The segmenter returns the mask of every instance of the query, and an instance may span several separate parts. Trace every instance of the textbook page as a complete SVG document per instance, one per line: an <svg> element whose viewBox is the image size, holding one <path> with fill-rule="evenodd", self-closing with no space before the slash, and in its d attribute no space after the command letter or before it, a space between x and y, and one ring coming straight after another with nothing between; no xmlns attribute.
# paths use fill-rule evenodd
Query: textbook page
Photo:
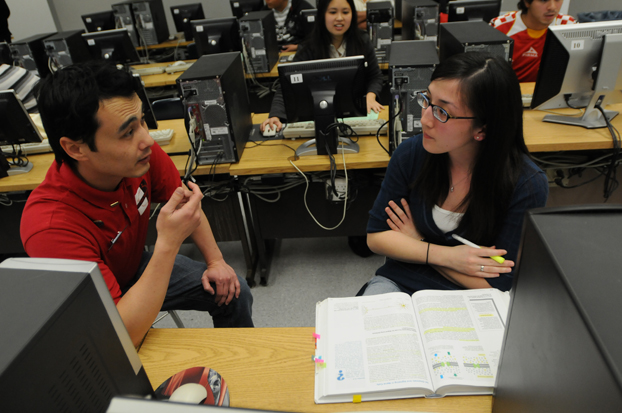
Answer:
<svg viewBox="0 0 622 413"><path fill-rule="evenodd" d="M374 296L343 298L330 298L318 303L316 317L316 334L321 335L317 340L316 359L320 357L325 361L325 367L316 366L315 402L320 403L353 402L353 395L360 395L362 401L424 396L433 393L429 373L413 308L412 299L409 295L402 293L392 293Z"/></svg>
<svg viewBox="0 0 622 413"><path fill-rule="evenodd" d="M431 368L431 374L434 387L439 395L454 394L491 394L494 387L509 305L509 294L492 288L480 290L442 291L426 290L417 292L412 297L421 330L421 335L427 356L427 361Z"/></svg>

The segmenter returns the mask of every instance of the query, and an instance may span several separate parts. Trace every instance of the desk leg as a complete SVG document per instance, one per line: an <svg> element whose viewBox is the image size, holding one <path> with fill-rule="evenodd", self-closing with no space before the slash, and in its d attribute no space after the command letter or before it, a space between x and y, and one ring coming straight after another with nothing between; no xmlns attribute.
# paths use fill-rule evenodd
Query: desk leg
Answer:
<svg viewBox="0 0 622 413"><path fill-rule="evenodd" d="M260 285L266 286L271 264L273 251L274 252L276 240L264 240L261 235L261 230L259 225L258 216L251 200L251 195L247 193L243 195L244 202L244 206L247 212L246 217L250 217L251 219L248 225L251 240L254 240L254 247L256 248L260 277Z"/></svg>
<svg viewBox="0 0 622 413"><path fill-rule="evenodd" d="M249 222L248 218L245 214L242 202L243 197L241 193L236 191L237 198L237 202L234 202L235 213L238 218L236 222L245 258L247 269L246 280L250 288L255 287L255 281L254 279L258 256L255 239L251 235L250 240L251 244L249 246L249 236L247 236L246 227L244 221ZM248 225L250 234L254 234L250 225Z"/></svg>

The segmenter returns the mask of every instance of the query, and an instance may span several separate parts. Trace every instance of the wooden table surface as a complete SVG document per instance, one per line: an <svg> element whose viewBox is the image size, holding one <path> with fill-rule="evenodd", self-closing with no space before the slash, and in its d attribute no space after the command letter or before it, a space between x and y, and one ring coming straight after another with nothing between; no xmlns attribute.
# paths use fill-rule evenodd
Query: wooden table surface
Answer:
<svg viewBox="0 0 622 413"><path fill-rule="evenodd" d="M440 399L430 399L420 398L358 403L314 404L314 364L311 359L314 353L313 327L297 328L213 329L150 329L139 351L139 355L154 389L175 373L191 367L200 366L211 368L221 374L229 388L232 407L293 412L393 411L460 412L465 413L490 412L492 408L492 396L453 396Z"/></svg>

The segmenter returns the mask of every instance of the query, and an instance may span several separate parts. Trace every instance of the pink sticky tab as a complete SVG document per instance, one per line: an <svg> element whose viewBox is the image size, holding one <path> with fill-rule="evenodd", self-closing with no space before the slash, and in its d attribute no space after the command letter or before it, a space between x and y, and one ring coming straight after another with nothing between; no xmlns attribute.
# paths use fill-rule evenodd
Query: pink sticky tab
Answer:
<svg viewBox="0 0 622 413"><path fill-rule="evenodd" d="M313 336L314 338L319 339L320 337L320 335L316 333L314 333Z"/></svg>

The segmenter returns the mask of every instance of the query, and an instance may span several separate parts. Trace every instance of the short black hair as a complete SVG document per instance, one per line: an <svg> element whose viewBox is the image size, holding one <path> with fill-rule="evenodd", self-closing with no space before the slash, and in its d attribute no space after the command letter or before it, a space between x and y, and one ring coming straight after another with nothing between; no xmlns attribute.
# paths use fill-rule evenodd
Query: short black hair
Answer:
<svg viewBox="0 0 622 413"><path fill-rule="evenodd" d="M529 5L534 1L532 0L519 0L518 4L517 5L518 9L524 13L526 13L528 10L528 5Z"/></svg>
<svg viewBox="0 0 622 413"><path fill-rule="evenodd" d="M126 69L120 68L108 62L99 60L76 64L61 69L49 75L38 84L37 91L37 99L39 110L49 143L55 154L55 158L58 163L67 162L72 165L76 162L64 151L60 144L60 137L67 137L73 141L86 143L92 151L97 151L95 144L95 134L99 127L97 116L101 101L117 97L132 98L137 91L138 86L131 73Z"/></svg>

